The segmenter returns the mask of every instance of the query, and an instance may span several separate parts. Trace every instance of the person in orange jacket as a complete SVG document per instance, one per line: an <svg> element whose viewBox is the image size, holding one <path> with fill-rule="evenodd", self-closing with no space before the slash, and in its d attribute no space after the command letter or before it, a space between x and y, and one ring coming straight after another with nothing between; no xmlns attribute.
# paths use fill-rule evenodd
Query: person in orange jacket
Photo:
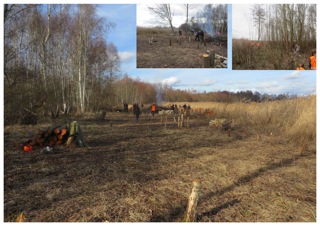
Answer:
<svg viewBox="0 0 320 226"><path fill-rule="evenodd" d="M298 70L305 70L304 64L299 64L299 66L295 69Z"/></svg>
<svg viewBox="0 0 320 226"><path fill-rule="evenodd" d="M316 51L314 48L311 52L311 55L309 59L309 68L312 70L316 70Z"/></svg>
<svg viewBox="0 0 320 226"><path fill-rule="evenodd" d="M152 104L151 108L151 112L153 116L154 116L154 115L156 112L156 105L154 104Z"/></svg>

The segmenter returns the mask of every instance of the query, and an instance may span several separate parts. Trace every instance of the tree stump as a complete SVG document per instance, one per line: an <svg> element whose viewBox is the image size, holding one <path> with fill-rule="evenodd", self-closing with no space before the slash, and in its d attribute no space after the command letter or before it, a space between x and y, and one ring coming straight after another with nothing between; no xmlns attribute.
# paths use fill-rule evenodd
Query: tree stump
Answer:
<svg viewBox="0 0 320 226"><path fill-rule="evenodd" d="M203 54L203 67L206 68L210 68L210 59L208 54Z"/></svg>
<svg viewBox="0 0 320 226"><path fill-rule="evenodd" d="M199 178L198 178L193 181L193 187L191 193L189 197L186 214L185 219L186 222L194 222L196 217L196 210L198 201L201 188L201 182Z"/></svg>

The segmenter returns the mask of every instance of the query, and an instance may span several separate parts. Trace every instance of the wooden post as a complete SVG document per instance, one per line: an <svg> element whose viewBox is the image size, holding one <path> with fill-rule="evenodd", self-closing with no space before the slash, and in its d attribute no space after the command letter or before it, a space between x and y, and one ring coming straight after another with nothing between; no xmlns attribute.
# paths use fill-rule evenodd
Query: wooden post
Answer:
<svg viewBox="0 0 320 226"><path fill-rule="evenodd" d="M228 131L228 135L230 138L231 134L231 128L229 128Z"/></svg>
<svg viewBox="0 0 320 226"><path fill-rule="evenodd" d="M215 67L215 52L210 52L209 57L210 61L210 65L211 67Z"/></svg>
<svg viewBox="0 0 320 226"><path fill-rule="evenodd" d="M185 126L184 125L184 116L185 115L181 114L181 127Z"/></svg>
<svg viewBox="0 0 320 226"><path fill-rule="evenodd" d="M193 181L193 187L191 193L189 197L187 209L185 219L186 222L194 222L196 217L196 210L198 201L201 188L201 182L199 178L198 178Z"/></svg>
<svg viewBox="0 0 320 226"><path fill-rule="evenodd" d="M203 61L204 59L203 63L203 67L206 68L210 68L210 59L208 54L203 54Z"/></svg>
<svg viewBox="0 0 320 226"><path fill-rule="evenodd" d="M172 44L171 41L171 37L169 40L169 46L173 45Z"/></svg>

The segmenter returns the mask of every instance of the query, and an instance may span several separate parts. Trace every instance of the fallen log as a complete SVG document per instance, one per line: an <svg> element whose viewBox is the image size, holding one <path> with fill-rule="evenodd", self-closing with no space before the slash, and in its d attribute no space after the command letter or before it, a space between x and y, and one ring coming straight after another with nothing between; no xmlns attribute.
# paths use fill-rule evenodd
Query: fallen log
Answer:
<svg viewBox="0 0 320 226"><path fill-rule="evenodd" d="M58 134L62 133L63 130L65 135L67 129L65 129L67 128L63 126L61 127L57 127L53 129L55 130L53 130L56 135L58 135Z"/></svg>

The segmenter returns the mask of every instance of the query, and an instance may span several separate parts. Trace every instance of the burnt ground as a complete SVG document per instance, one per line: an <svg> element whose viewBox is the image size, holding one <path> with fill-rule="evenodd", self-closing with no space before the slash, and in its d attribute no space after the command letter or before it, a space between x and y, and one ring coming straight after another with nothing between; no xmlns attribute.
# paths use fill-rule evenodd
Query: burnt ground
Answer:
<svg viewBox="0 0 320 226"><path fill-rule="evenodd" d="M190 128L178 128L170 116L166 129L160 122L160 116L141 115L141 122L135 122L133 115L122 113L108 113L106 121L96 121L89 118L78 120L82 128L87 147L69 149L61 145L52 153L42 154L39 148L27 153L17 148L14 143L28 138L40 128L46 128L48 124L33 126L10 126L4 128L4 222L14 221L20 212L26 212L28 222L173 222L182 221L193 179L200 178L202 182L201 192L197 210L197 222L316 222L316 151L315 144L310 144L306 152L301 155L300 150L290 139L280 135L275 136L260 128L253 128L236 125L230 136L208 126L209 119L191 118Z"/></svg>
<svg viewBox="0 0 320 226"><path fill-rule="evenodd" d="M207 53L207 51L213 51L219 55L227 58L227 44L221 44L221 47L219 42L208 41L206 44L195 41L192 35L190 43L187 36L183 36L181 40L181 45L177 40L177 36L178 35L174 36L169 33L164 31L165 32L157 32L154 34L146 34L142 32L137 32L137 68L203 68L203 54ZM216 67L221 67L220 61L216 59ZM149 42L149 38L153 35L153 41L151 45ZM170 43L170 38L171 40L171 46Z"/></svg>

